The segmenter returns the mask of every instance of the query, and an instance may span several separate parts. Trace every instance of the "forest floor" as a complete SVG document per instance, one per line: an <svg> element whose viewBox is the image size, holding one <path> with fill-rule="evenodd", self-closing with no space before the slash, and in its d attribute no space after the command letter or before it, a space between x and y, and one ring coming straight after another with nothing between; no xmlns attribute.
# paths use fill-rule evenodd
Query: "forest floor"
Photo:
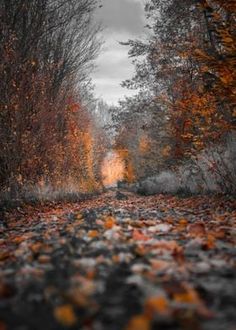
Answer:
<svg viewBox="0 0 236 330"><path fill-rule="evenodd" d="M233 198L212 196L184 198L160 195L143 197L126 192L111 191L90 200L71 204L54 204L42 206L26 206L10 211L6 215L6 222L0 229L0 330L49 330L53 329L118 330L182 329L187 330L236 330L236 248L235 244L236 236L236 204Z"/></svg>

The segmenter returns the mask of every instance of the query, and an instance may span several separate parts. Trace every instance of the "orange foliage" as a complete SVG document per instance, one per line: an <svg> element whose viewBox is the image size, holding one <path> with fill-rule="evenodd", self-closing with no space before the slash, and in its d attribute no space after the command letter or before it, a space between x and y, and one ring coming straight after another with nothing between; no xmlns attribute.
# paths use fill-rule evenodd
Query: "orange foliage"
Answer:
<svg viewBox="0 0 236 330"><path fill-rule="evenodd" d="M172 115L172 130L180 150L176 149L176 150L180 156L184 155L187 156L206 147L209 142L216 140L222 135L230 129L230 125L218 110L217 102L215 96L212 94L203 93L189 90L184 93L183 98L176 101L174 107L175 110Z"/></svg>
<svg viewBox="0 0 236 330"><path fill-rule="evenodd" d="M0 30L7 32L2 34L1 50L0 71L2 82L0 89L1 98L0 111L1 115L0 122L0 190L10 192L15 195L20 195L22 191L34 191L42 190L46 187L55 190L59 190L85 192L97 189L98 185L95 175L95 165L94 153L95 147L94 134L95 128L87 110L82 106L78 91L78 84L73 74L67 75L66 62L71 62L63 58L64 54L60 54L59 48L64 46L63 38L55 43L56 49L49 42L51 36L49 31L53 31L47 24L55 24L45 18L47 5L38 5L36 0L28 6L24 18L20 19L23 8L17 1L6 6L2 2L0 13ZM29 32L25 26L35 17L35 24ZM26 42L31 42L25 50L20 41L23 35ZM19 20L15 22L9 18L18 11ZM52 29L56 35L57 26ZM53 56L55 50L59 58ZM49 38L43 38L46 34ZM45 25L39 24L44 21Z"/></svg>
<svg viewBox="0 0 236 330"><path fill-rule="evenodd" d="M128 159L127 161L126 174L125 172L126 181L129 183L131 183L135 181L134 167L130 159Z"/></svg>
<svg viewBox="0 0 236 330"><path fill-rule="evenodd" d="M236 93L235 85L236 75L236 70L235 55L236 49L235 20L233 16L236 8L235 1L213 0L201 0L197 6L200 16L204 17L207 22L206 26L200 26L195 28L194 35L186 35L186 40L183 45L185 49L178 53L182 58L183 69L188 71L188 64L191 68L194 59L195 70L194 73L190 71L191 77L184 75L173 83L173 88L175 97L170 99L167 94L159 98L170 109L171 125L170 132L174 140L174 156L177 158L189 157L194 154L205 148L212 142L220 141L220 138L230 131L235 128L235 115ZM203 42L201 39L202 32L206 33L205 29L208 29L208 40Z"/></svg>
<svg viewBox="0 0 236 330"><path fill-rule="evenodd" d="M123 178L126 182L131 183L135 181L134 167L132 163L131 156L130 158L129 151L126 149L117 149L117 152L123 161L125 165L124 174Z"/></svg>
<svg viewBox="0 0 236 330"><path fill-rule="evenodd" d="M148 136L146 134L142 134L139 141L139 152L142 154L146 154L150 149L150 142Z"/></svg>

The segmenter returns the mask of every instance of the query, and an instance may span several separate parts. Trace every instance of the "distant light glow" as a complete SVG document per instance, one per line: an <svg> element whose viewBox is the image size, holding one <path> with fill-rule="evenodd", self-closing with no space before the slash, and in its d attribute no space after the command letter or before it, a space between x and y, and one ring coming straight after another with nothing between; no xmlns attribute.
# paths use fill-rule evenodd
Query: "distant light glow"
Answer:
<svg viewBox="0 0 236 330"><path fill-rule="evenodd" d="M124 178L125 166L124 162L119 155L115 152L109 152L105 158L103 162L101 172L102 170L102 175L103 185L106 187L116 187L118 182L118 181L122 181Z"/></svg>

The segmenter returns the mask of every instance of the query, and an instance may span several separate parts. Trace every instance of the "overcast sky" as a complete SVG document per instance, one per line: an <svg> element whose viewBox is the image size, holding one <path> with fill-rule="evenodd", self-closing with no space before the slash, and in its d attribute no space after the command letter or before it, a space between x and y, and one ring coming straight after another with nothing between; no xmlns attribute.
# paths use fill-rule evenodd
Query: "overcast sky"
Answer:
<svg viewBox="0 0 236 330"><path fill-rule="evenodd" d="M103 7L98 9L97 14L97 20L102 23L104 29L102 33L102 37L105 42L102 49L101 53L96 62L97 67L92 76L95 86L95 93L97 97L102 97L108 104L117 104L118 100L124 97L124 95L130 95L134 93L121 87L120 83L124 80L132 77L134 70L130 60L127 55L128 47L122 46L117 42L137 38L143 34L144 28L144 21L143 0L102 0Z"/></svg>

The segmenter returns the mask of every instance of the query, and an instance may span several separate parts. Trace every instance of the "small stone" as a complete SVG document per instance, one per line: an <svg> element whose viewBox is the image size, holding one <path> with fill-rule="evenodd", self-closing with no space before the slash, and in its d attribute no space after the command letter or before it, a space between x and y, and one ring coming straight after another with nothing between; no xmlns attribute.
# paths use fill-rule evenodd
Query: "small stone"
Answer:
<svg viewBox="0 0 236 330"><path fill-rule="evenodd" d="M159 225L149 227L148 230L150 232L166 232L170 231L170 230L172 226L167 224L157 224Z"/></svg>
<svg viewBox="0 0 236 330"><path fill-rule="evenodd" d="M206 262L201 262L197 263L194 265L193 272L200 274L204 274L209 272L211 268L210 264Z"/></svg>

